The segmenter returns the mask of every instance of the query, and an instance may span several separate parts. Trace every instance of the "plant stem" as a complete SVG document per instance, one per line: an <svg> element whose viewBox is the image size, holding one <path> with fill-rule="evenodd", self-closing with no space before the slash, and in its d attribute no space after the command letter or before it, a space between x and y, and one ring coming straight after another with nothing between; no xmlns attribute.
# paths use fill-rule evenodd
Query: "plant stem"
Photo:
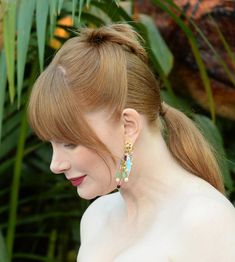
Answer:
<svg viewBox="0 0 235 262"><path fill-rule="evenodd" d="M21 173L22 169L22 165L24 154L25 141L27 136L28 129L27 118L27 113L26 115L27 107L25 103L24 107L24 111L21 120L20 126L19 137L17 147L15 162L13 175L13 179L11 189L10 201L9 218L7 232L6 240L9 259L11 262L13 251L13 247L15 234L15 230L17 218L17 211L19 194L20 182ZM30 76L29 86L31 87L35 79L36 74L38 67L38 65L39 64L35 63L32 69L31 78ZM30 89L27 91L30 92Z"/></svg>

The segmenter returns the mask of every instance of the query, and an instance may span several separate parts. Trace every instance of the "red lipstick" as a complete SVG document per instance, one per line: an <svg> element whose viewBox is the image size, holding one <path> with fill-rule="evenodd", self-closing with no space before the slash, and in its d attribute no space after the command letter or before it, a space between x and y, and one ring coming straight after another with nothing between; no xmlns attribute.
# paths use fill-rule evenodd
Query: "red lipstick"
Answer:
<svg viewBox="0 0 235 262"><path fill-rule="evenodd" d="M80 185L83 181L86 176L86 175L80 177L74 178L69 179L73 186L75 186L75 187Z"/></svg>

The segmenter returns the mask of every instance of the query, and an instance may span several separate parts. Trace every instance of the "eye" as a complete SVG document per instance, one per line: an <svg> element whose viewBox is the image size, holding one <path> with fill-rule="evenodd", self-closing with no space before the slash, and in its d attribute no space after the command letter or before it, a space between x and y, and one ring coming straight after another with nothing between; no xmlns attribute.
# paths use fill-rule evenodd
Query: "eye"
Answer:
<svg viewBox="0 0 235 262"><path fill-rule="evenodd" d="M73 149L77 147L77 145L71 143L69 144L64 144L64 147L71 149Z"/></svg>

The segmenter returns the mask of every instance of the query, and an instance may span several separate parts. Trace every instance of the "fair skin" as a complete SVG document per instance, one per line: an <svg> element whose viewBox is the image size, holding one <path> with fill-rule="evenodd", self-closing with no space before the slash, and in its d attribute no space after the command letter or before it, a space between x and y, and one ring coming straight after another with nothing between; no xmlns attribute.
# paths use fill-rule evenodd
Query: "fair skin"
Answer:
<svg viewBox="0 0 235 262"><path fill-rule="evenodd" d="M74 177L88 174L84 181L77 189L79 196L85 199L92 199L98 196L102 196L92 203L83 216L81 223L81 246L78 258L78 262L95 261L113 261L117 262L134 261L141 261L142 251L146 261L157 261L161 262L168 261L202 261L223 261L230 262L235 261L235 254L232 247L235 243L235 215L233 206L226 198L205 181L191 174L185 170L175 161L170 153L160 132L149 129L144 117L135 110L128 108L123 111L121 122L115 123L108 121L108 114L103 111L87 115L87 120L98 136L108 147L117 159L115 165L107 158L111 171L111 182L108 168L96 153L80 145L74 148L52 141L53 155L50 169L55 173L64 173L68 179ZM128 182L123 184L119 193L109 194L116 188L115 173L118 167L119 160L122 156L124 143L127 139L133 143L134 150L132 170ZM165 239L169 249L160 248ZM89 251L91 247L96 251L93 258ZM221 244L224 249L220 256L218 249ZM222 259L226 252L227 260ZM168 228L174 224L173 230ZM187 247L180 252L182 246ZM102 253L103 244L106 247ZM214 245L209 243L213 241Z"/></svg>

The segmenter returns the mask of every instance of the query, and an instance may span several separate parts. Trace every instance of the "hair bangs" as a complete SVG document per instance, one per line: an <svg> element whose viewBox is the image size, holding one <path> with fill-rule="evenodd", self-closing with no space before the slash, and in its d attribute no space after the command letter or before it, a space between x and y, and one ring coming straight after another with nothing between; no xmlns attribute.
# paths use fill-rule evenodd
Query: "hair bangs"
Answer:
<svg viewBox="0 0 235 262"><path fill-rule="evenodd" d="M40 139L47 141L54 141L78 144L83 143L90 144L85 135L84 134L88 131L89 127L82 115L82 111L78 103L75 99L71 89L68 86L65 77L65 72L61 66L57 66L51 65L43 72L37 80L31 94L28 112L30 125Z"/></svg>
<svg viewBox="0 0 235 262"><path fill-rule="evenodd" d="M73 89L67 84L66 77L66 72L62 66L55 65L51 64L38 78L34 86L30 99L28 110L29 123L36 134L42 141L54 141L62 143L71 143L76 145L81 144L95 151L103 158L103 154L111 155L112 160L115 161L105 144L99 139L97 137L95 133L91 128L83 116L85 109L76 96Z"/></svg>

